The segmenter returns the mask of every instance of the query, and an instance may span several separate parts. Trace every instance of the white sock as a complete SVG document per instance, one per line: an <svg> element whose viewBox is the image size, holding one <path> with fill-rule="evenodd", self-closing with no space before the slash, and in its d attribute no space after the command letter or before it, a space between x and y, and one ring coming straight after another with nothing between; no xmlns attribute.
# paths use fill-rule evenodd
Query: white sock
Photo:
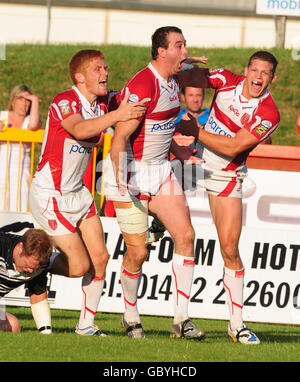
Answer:
<svg viewBox="0 0 300 382"><path fill-rule="evenodd" d="M137 307L137 293L139 285L141 279L142 271L136 272L134 273L129 271L122 266L121 267L120 280L122 285L125 308L124 318L128 322L140 322L139 313Z"/></svg>
<svg viewBox="0 0 300 382"><path fill-rule="evenodd" d="M243 325L242 313L243 303L243 296L244 274L244 268L237 270L232 270L228 268L224 267L223 285L224 285L226 292L229 306L230 324L232 330L235 330L239 328Z"/></svg>
<svg viewBox="0 0 300 382"><path fill-rule="evenodd" d="M102 293L103 289L105 276L101 278L92 275L86 272L82 279L82 286L83 296L82 307L79 322L79 328L83 329L94 324L94 320L97 310Z"/></svg>
<svg viewBox="0 0 300 382"><path fill-rule="evenodd" d="M172 279L174 295L174 319L173 323L176 324L187 319L188 317L188 306L193 279L194 269L195 262L193 257L186 257L178 254L174 254L172 264Z"/></svg>

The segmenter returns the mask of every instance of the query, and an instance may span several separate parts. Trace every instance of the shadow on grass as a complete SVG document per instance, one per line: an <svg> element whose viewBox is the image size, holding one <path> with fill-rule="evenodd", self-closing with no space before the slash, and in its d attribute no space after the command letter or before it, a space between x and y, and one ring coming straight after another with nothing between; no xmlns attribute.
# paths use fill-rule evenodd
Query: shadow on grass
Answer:
<svg viewBox="0 0 300 382"><path fill-rule="evenodd" d="M293 330L288 333L278 331L271 333L257 332L262 344L267 343L300 343L300 334L298 330ZM170 338L170 332L166 330L149 330L145 329L146 338L153 339L165 340ZM213 332L207 332L206 335L205 342L212 342L216 341L218 342L223 340L227 342L228 338L226 331L215 331ZM74 334L75 330L76 322L73 327L55 326L53 328L53 333L56 334ZM125 332L120 328L116 327L111 330L102 330L110 337L122 337L126 338L127 336ZM22 332L36 332L36 329L31 326L23 325L22 328ZM197 342L196 340L191 342Z"/></svg>
<svg viewBox="0 0 300 382"><path fill-rule="evenodd" d="M278 331L274 331L274 333L268 332L270 333L257 333L262 343L266 342L271 343L299 343L300 345L300 331L292 330L288 332L290 333Z"/></svg>

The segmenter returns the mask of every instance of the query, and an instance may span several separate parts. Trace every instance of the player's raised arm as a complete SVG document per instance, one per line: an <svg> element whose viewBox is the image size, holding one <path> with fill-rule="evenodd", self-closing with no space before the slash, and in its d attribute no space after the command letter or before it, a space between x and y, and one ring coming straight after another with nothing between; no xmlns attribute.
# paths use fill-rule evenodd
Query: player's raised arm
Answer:
<svg viewBox="0 0 300 382"><path fill-rule="evenodd" d="M209 87L209 83L208 78L209 70L206 68L200 68L196 66L192 69L182 71L177 74L179 82L179 86L182 87L190 86L195 87L207 88Z"/></svg>
<svg viewBox="0 0 300 382"><path fill-rule="evenodd" d="M208 76L209 73L207 68L201 68L194 64L202 63L203 64L207 64L208 57L202 56L200 57L187 57L182 63L182 67L181 71L177 74L179 82L180 87L184 87L188 86L205 88L209 87Z"/></svg>

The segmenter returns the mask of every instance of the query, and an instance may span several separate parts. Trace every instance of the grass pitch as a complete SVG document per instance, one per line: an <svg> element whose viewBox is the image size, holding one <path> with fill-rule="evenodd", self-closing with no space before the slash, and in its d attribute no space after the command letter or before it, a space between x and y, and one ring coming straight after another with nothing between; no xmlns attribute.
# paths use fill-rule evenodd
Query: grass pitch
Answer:
<svg viewBox="0 0 300 382"><path fill-rule="evenodd" d="M231 342L227 335L227 322L219 320L206 320L194 319L194 323L205 330L207 334L206 340L200 342L181 339L172 339L169 334L172 318L143 316L142 320L146 335L146 340L140 340L128 338L120 325L121 315L97 313L95 322L103 331L107 333L109 337L82 337L75 334L74 331L80 312L61 310L52 310L53 335L42 335L38 333L31 315L31 308L22 308L8 307L7 310L19 318L22 328L22 332L17 334L0 332L0 362L54 362L58 363L81 362L111 363L118 362L134 363L139 362L153 362L157 363L168 362L195 362L199 363L204 362L236 362L300 362L300 326L294 326L253 323L249 323L250 328L260 337L262 343L258 346L247 346Z"/></svg>

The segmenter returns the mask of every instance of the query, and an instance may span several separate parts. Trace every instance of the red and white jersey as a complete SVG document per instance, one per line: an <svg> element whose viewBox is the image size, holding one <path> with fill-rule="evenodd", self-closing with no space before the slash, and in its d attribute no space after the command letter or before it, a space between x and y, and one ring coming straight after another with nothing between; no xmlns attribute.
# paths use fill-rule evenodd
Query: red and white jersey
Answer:
<svg viewBox="0 0 300 382"><path fill-rule="evenodd" d="M151 99L145 102L147 109L146 114L140 119L140 123L138 127L128 140L127 149L128 160L140 160L148 163L158 162L166 159L168 154L175 128L175 122L180 109L180 91L177 78L173 77L169 83L160 75L150 62L149 65L134 76L126 85L131 94L129 102L141 101L146 98Z"/></svg>
<svg viewBox="0 0 300 382"><path fill-rule="evenodd" d="M46 125L38 168L33 180L34 184L48 192L58 192L62 195L67 193L76 191L82 187L83 183L82 179L89 163L94 145L99 141L100 135L81 141L77 140L62 127L61 122L65 119L75 114L80 114L84 120L98 117L102 115L116 107L116 92L109 92L107 96L98 98L93 108L85 97L80 93L76 86L73 86L71 90L64 91L56 96L53 100L49 108L48 117Z"/></svg>
<svg viewBox="0 0 300 382"><path fill-rule="evenodd" d="M224 69L207 70L210 87L216 89L209 116L204 128L210 133L222 135L230 137L234 137L241 128L245 128L260 141L264 139L274 131L280 122L280 114L268 89L260 98L247 99L242 95L243 85L246 77L241 75L236 75L229 71ZM243 168L245 162L250 150L243 152L232 158L220 154L204 146L202 156L208 166L214 169L226 171L237 171Z"/></svg>

